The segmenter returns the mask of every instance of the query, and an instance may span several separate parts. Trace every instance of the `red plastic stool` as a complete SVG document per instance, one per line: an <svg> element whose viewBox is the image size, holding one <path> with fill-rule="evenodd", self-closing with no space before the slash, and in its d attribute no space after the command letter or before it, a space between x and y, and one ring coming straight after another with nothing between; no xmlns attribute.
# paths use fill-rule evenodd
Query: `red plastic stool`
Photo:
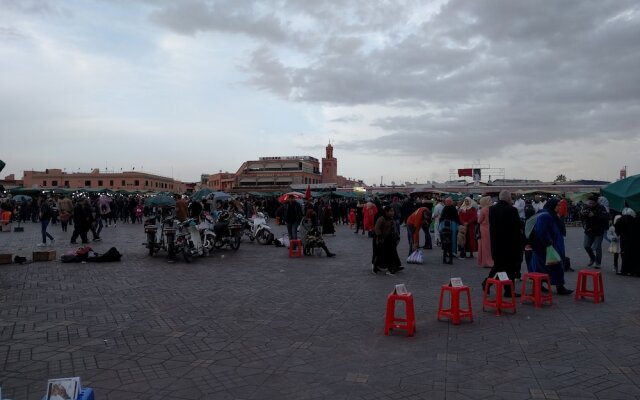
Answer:
<svg viewBox="0 0 640 400"><path fill-rule="evenodd" d="M473 320L473 316L470 295L470 290L468 286L454 287L447 285L443 285L441 288L438 312L437 316L439 321L442 318L450 318L454 325L459 325L461 318L469 318L471 323ZM460 309L460 293L466 293L467 297L467 309ZM443 309L444 297L445 293L449 293L450 300L449 301L450 306L446 309Z"/></svg>
<svg viewBox="0 0 640 400"><path fill-rule="evenodd" d="M584 269L579 271L575 294L575 300L578 300L584 297L592 297L596 304L604 300L603 278L599 270L589 269ZM587 290L587 278L591 278L593 290Z"/></svg>
<svg viewBox="0 0 640 400"><path fill-rule="evenodd" d="M384 334L388 336L391 329L402 329L406 330L409 336L413 336L416 330L415 316L413 298L411 293L402 294L390 293L387 298L387 303L385 321ZM405 318L397 318L395 315L395 306L397 301L404 302L405 304Z"/></svg>
<svg viewBox="0 0 640 400"><path fill-rule="evenodd" d="M501 315L501 311L511 309L515 314L516 310L516 303L514 295L515 292L513 280L507 280L503 281L493 278L488 278L485 286L483 302L483 312L487 306L488 307L495 308L497 316ZM511 291L511 300L507 300L503 298L503 291L505 286L510 287ZM493 300L489 298L490 289L492 285L495 286L496 292L496 296Z"/></svg>
<svg viewBox="0 0 640 400"><path fill-rule="evenodd" d="M552 306L552 295L550 278L548 274L542 273L531 272L529 273L525 273L522 280L521 305L525 301L533 301L536 308L540 308L543 302L547 302ZM547 282L548 293L542 293L542 283ZM532 282L532 288L531 292L527 292L527 284L530 279Z"/></svg>
<svg viewBox="0 0 640 400"><path fill-rule="evenodd" d="M302 257L302 245L301 240L297 239L292 239L294 240L290 240L289 253L289 257Z"/></svg>

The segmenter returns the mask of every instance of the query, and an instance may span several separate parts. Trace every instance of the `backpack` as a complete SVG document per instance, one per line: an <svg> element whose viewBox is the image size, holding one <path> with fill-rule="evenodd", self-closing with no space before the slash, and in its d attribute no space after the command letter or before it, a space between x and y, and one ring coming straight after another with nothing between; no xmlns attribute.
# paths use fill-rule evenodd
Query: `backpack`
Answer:
<svg viewBox="0 0 640 400"><path fill-rule="evenodd" d="M89 260L89 253L93 251L90 246L86 246L79 248L75 251L71 251L61 256L61 263L76 263Z"/></svg>
<svg viewBox="0 0 640 400"><path fill-rule="evenodd" d="M83 247L78 249L75 253L75 255L83 259L88 257L89 252L93 251L91 250L93 249L89 246L85 246Z"/></svg>
<svg viewBox="0 0 640 400"><path fill-rule="evenodd" d="M95 262L119 262L121 259L122 255L115 247L111 247L108 251L101 255L99 255L90 259L90 261Z"/></svg>
<svg viewBox="0 0 640 400"><path fill-rule="evenodd" d="M24 257L16 255L14 259L14 263L21 264L25 263L27 261L26 257Z"/></svg>

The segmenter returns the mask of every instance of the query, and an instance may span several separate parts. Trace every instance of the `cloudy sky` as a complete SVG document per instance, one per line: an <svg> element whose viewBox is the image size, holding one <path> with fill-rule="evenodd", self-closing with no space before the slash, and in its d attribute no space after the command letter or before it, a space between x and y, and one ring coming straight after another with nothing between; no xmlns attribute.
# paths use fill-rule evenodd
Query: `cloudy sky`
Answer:
<svg viewBox="0 0 640 400"><path fill-rule="evenodd" d="M236 171L243 161L277 155L309 155L322 158L326 143L333 141L340 175L364 179L368 183L447 181L450 170L478 164L504 169L506 177L553 180L560 173L571 179L587 178L613 180L625 164L632 175L640 172L640 4L634 0L569 0L540 2L524 0L408 1L345 0L323 1L289 0L258 1L216 0L0 0L0 158L8 164L1 176L30 169L64 168L69 172L94 168L117 170L137 169L196 182L202 172Z"/></svg>

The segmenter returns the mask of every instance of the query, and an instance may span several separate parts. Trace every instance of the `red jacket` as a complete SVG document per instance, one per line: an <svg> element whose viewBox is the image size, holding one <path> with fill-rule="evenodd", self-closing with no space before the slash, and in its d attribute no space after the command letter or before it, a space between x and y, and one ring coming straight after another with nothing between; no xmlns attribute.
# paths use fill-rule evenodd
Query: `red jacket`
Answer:
<svg viewBox="0 0 640 400"><path fill-rule="evenodd" d="M415 247L419 242L419 237L420 231L422 227L425 222L424 214L426 211L429 216L431 211L426 207L420 207L411 214L407 219L406 225L414 227L413 238L413 242Z"/></svg>
<svg viewBox="0 0 640 400"><path fill-rule="evenodd" d="M566 199L562 198L559 203L559 207L558 216L561 217L567 217L568 215L568 205Z"/></svg>

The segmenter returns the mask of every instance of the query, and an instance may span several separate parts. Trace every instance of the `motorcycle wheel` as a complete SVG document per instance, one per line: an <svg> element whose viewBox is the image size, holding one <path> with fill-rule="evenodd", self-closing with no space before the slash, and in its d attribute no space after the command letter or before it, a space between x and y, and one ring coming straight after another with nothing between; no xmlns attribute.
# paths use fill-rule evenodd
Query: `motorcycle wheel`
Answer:
<svg viewBox="0 0 640 400"><path fill-rule="evenodd" d="M257 236L258 243L265 245L271 241L273 240L273 235L270 231L266 230L262 230Z"/></svg>
<svg viewBox="0 0 640 400"><path fill-rule="evenodd" d="M151 234L149 234L147 244L148 249L149 253L149 256L153 256L155 252L156 246L155 239L153 235Z"/></svg>
<svg viewBox="0 0 640 400"><path fill-rule="evenodd" d="M170 259L174 259L175 257L175 249L173 241L169 242L167 246L168 254L168 258Z"/></svg>
<svg viewBox="0 0 640 400"><path fill-rule="evenodd" d="M231 247L233 250L237 250L240 246L241 241L241 237L238 235L234 237L232 242L231 243Z"/></svg>
<svg viewBox="0 0 640 400"><path fill-rule="evenodd" d="M189 249L185 247L182 251L185 262L190 263L192 259L192 256Z"/></svg>
<svg viewBox="0 0 640 400"><path fill-rule="evenodd" d="M211 234L208 234L205 236L204 247L207 252L209 252L213 251L214 247L215 240L215 236Z"/></svg>

